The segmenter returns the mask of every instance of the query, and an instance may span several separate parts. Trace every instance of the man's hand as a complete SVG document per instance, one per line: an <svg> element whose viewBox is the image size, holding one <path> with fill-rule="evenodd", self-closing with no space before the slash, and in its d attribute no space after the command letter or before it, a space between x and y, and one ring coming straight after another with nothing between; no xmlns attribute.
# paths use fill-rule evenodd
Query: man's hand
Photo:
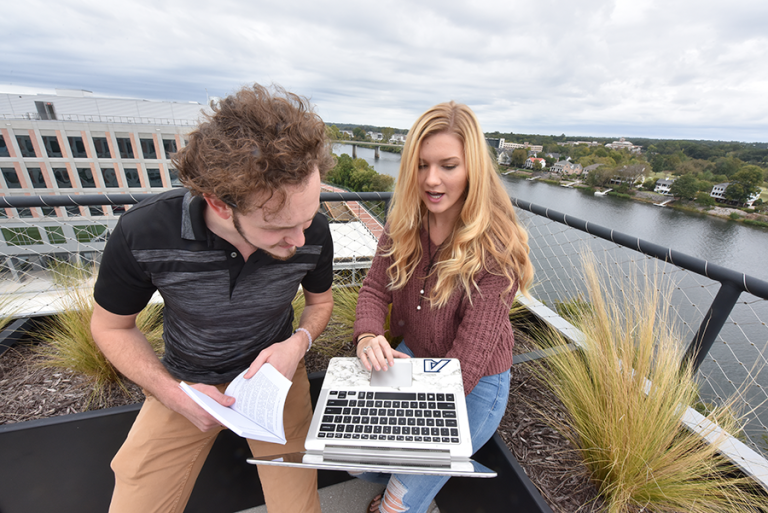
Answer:
<svg viewBox="0 0 768 513"><path fill-rule="evenodd" d="M178 380L172 377L164 367L146 339L134 322L138 314L125 316L111 313L95 303L91 324L91 329L95 342L110 362L126 377L146 390L168 408L182 415L204 432L221 425L179 387ZM193 386L225 406L230 406L235 400L226 396L213 386L197 384Z"/></svg>
<svg viewBox="0 0 768 513"><path fill-rule="evenodd" d="M213 417L184 392L180 389L181 395L175 394L173 398L168 398L168 403L157 397L161 402L171 409L182 415L203 432L206 432L221 426L220 422ZM220 392L215 386L202 384L193 384L192 387L205 394L224 406L228 407L234 405L235 399Z"/></svg>
<svg viewBox="0 0 768 513"><path fill-rule="evenodd" d="M261 351L259 355L249 368L248 372L243 376L249 380L260 368L267 361L288 379L292 379L299 362L309 348L309 340L306 333L299 331L284 341L276 343ZM325 328L331 316L333 308L333 296L331 288L321 293L311 293L304 290L305 306L299 323L300 327L308 331L315 340Z"/></svg>
<svg viewBox="0 0 768 513"><path fill-rule="evenodd" d="M306 335L301 332L293 334L291 337L282 342L274 344L261 351L256 359L250 366L243 378L249 379L255 375L264 363L269 363L277 370L288 379L292 380L294 374L299 362L305 353L308 342Z"/></svg>

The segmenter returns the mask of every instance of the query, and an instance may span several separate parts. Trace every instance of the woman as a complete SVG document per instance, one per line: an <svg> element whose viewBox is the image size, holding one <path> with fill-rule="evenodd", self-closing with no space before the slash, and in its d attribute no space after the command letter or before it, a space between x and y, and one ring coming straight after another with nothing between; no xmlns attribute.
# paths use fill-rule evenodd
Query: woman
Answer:
<svg viewBox="0 0 768 513"><path fill-rule="evenodd" d="M512 362L513 332L507 316L517 290L526 293L533 276L526 231L517 223L512 204L500 181L475 114L465 105L449 102L432 107L419 118L410 131L404 147L399 176L387 224L371 268L360 291L355 326L358 356L366 369L385 369L394 364L394 357L435 357L458 358L461 365L474 453L493 435L504 413L509 390L509 372ZM373 499L368 511L424 512L448 478L443 476L374 474L365 472L359 478L388 483L384 494ZM384 337L384 322L391 303L390 331L393 337L404 336L403 342L394 351Z"/></svg>

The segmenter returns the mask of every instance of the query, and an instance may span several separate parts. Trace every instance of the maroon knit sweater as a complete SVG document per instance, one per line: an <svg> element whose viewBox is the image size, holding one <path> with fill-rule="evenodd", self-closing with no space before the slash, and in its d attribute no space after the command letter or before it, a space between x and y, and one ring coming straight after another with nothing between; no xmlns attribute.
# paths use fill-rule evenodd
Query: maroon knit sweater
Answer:
<svg viewBox="0 0 768 513"><path fill-rule="evenodd" d="M431 249L424 252L413 277L402 290L392 291L388 289L387 269L392 259L380 256L381 249L390 240L386 234L382 236L377 253L359 294L354 327L354 339L365 333L384 334L383 326L390 302L392 306L390 330L393 337L401 336L417 358L439 357L458 358L461 364L465 394L469 394L482 377L506 371L512 366L514 338L509 318L509 312L517 287L505 294L508 283L507 278L482 270L474 278L480 290L472 290L472 305L462 289L456 289L444 307L434 310L426 298L421 300L421 310L417 310L421 288L424 284L424 270L429 260L429 251L434 255L438 248L428 239L427 231L422 229L420 234L422 247ZM429 296L437 277L433 276L426 283L425 296Z"/></svg>

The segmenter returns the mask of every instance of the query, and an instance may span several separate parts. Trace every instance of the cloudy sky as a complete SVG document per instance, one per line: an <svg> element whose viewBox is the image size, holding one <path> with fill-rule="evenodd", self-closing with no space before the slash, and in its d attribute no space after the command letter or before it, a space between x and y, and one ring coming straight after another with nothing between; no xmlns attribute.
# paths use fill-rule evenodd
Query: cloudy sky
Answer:
<svg viewBox="0 0 768 513"><path fill-rule="evenodd" d="M98 95L206 102L206 95L223 96L248 83L276 83L312 99L325 121L409 128L417 116L432 104L453 99L468 104L477 112L485 131L590 136L768 141L768 1L764 0L542 0L339 1L120 0L29 0L4 3L0 24L0 85L87 89Z"/></svg>

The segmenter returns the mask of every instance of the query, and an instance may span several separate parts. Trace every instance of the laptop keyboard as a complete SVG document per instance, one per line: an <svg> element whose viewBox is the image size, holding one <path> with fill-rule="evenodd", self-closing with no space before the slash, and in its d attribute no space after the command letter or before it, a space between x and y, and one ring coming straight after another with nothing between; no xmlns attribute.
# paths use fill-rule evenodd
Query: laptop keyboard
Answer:
<svg viewBox="0 0 768 513"><path fill-rule="evenodd" d="M403 442L459 443L460 439L455 405L454 394L430 393L343 391L332 390L329 394L317 436L321 438L372 440L381 440Z"/></svg>

